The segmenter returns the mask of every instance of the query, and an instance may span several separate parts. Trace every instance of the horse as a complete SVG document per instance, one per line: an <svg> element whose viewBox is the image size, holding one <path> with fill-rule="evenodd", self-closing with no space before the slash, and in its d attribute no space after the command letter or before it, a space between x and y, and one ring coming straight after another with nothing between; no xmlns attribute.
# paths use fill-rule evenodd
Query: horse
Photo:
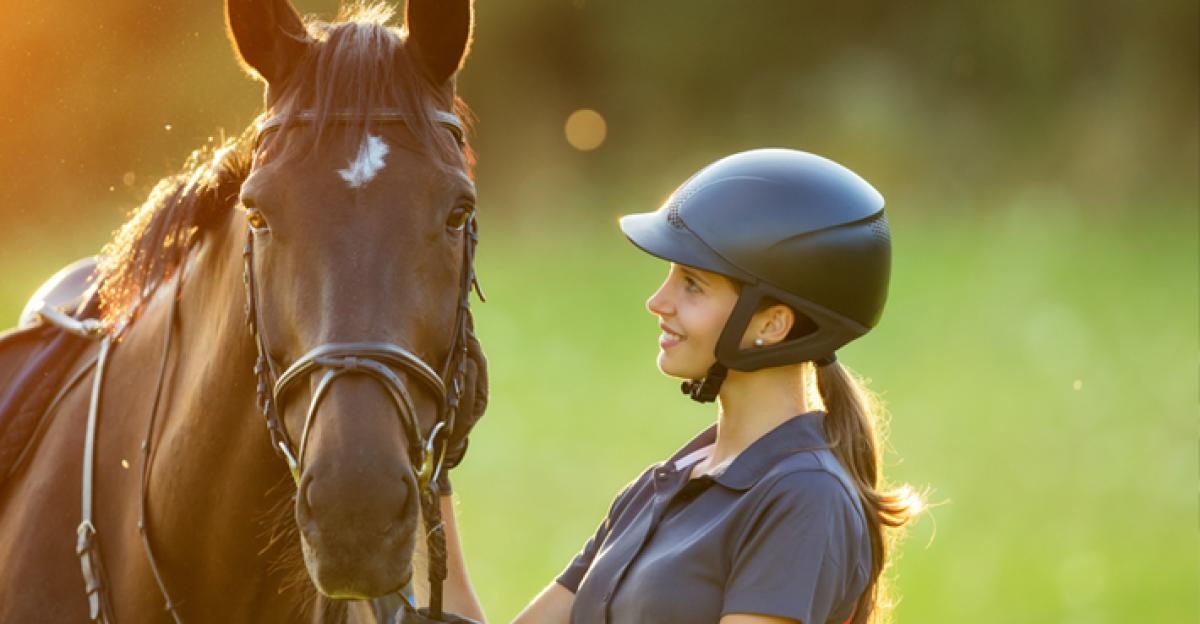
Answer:
<svg viewBox="0 0 1200 624"><path fill-rule="evenodd" d="M396 10L380 4L355 5L328 22L302 18L288 0L225 0L226 29L241 67L264 84L264 112L242 135L197 149L181 172L161 181L103 251L91 300L96 319L62 321L92 339L62 366L64 381L17 464L0 468L0 622L223 622L374 621L363 600L392 594L412 583L418 525L439 526L427 506L448 448L461 440L485 398L486 371L470 323L469 294L474 289L475 189L464 121L469 112L455 92L456 76L469 51L474 19L472 0L408 0L402 28L390 25ZM37 342L21 341L0 355L0 395L20 374Z"/></svg>

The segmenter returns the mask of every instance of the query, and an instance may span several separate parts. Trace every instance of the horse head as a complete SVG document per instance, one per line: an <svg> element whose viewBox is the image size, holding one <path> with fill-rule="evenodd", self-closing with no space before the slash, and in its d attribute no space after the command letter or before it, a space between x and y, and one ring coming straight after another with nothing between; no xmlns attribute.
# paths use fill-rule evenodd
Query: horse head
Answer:
<svg viewBox="0 0 1200 624"><path fill-rule="evenodd" d="M265 111L259 124L252 168L240 190L240 215L247 229L246 264L248 308L259 349L259 394L276 446L289 463L296 481L295 517L309 574L321 592L336 598L366 598L393 592L409 582L420 505L418 480L428 479L437 462L440 423L455 398L473 250L475 196L454 82L470 43L473 9L470 0L408 0L403 28L388 26L390 8L361 5L333 23L303 21L288 0L226 0L226 18L231 40L243 65L265 83Z"/></svg>

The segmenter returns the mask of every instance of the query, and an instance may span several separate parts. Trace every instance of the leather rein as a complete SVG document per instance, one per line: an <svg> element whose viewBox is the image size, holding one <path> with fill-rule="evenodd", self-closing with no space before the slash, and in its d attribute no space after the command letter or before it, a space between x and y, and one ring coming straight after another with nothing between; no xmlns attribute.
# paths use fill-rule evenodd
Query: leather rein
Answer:
<svg viewBox="0 0 1200 624"><path fill-rule="evenodd" d="M478 238L474 214L464 226L463 260L454 336L444 365L439 372L409 349L389 342L325 343L312 348L281 372L274 360L264 335L254 258L255 230L249 226L243 252L247 323L256 343L256 406L264 417L274 451L283 458L299 489L309 434L321 402L334 381L346 375L366 375L378 381L389 393L409 442L428 544L430 596L429 614L436 620L442 617L442 586L447 574L445 535L440 512L438 484L448 442L453 433L464 388L468 354L470 294L473 289L483 299L474 270L474 256ZM76 546L89 604L89 619L107 624L115 624L108 583L98 548L98 535L93 519L95 445L104 375L115 336L86 324L84 333L100 340L88 413L83 463L81 514ZM147 559L168 611L176 623L182 623L177 604L171 597L152 548L146 516L152 440L169 358L184 270L183 262L176 272L153 403L141 447L142 457L138 528ZM311 398L297 448L279 411L293 386L318 371L324 371ZM425 385L438 399L438 417L427 435L423 434L412 397L396 368ZM292 126L316 123L316 112L305 110L289 115L276 115L259 123L254 145L257 154L266 135ZM383 109L364 114L340 111L327 115L328 123L409 123L404 112L394 109ZM433 111L433 121L450 131L461 149L465 144L465 130L458 116L444 111ZM91 323L43 311L43 319L78 334L81 324Z"/></svg>

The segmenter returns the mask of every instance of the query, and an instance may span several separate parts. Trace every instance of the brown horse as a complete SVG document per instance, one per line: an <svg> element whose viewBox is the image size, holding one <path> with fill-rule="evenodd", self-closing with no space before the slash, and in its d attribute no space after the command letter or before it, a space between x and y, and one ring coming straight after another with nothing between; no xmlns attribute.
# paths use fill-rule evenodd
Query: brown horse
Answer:
<svg viewBox="0 0 1200 624"><path fill-rule="evenodd" d="M103 376L94 376L99 345L89 344L77 361L63 363L75 380L43 418L33 450L0 486L0 622L83 622L90 612L76 551L86 422L95 413L93 561L103 566L106 621L263 622L344 621L347 600L393 593L410 582L420 504L415 470L427 479L433 460L424 449L450 398L474 402L454 390L477 374L464 345L474 232L474 188L453 80L469 46L474 15L470 0L408 0L405 29L390 27L391 9L359 6L330 23L302 20L287 0L226 0L227 27L242 63L266 83L265 113L241 138L198 151L183 173L163 180L105 251L99 297L107 356ZM0 356L0 395L31 348L23 344ZM91 411L93 378L99 391Z"/></svg>

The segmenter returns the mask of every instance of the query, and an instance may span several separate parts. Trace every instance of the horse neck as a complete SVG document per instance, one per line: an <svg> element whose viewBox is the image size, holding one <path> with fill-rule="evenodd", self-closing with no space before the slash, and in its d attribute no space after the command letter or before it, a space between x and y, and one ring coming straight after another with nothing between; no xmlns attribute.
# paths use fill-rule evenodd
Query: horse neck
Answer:
<svg viewBox="0 0 1200 624"><path fill-rule="evenodd" d="M244 232L232 220L207 234L191 253L183 279L162 401L153 437L146 511L156 555L173 599L184 604L185 620L294 621L309 609L316 594L302 565L291 509L294 487L283 462L273 454L264 422L255 405L255 342L244 317L245 296L242 286ZM159 295L140 323L153 338L134 335L138 327L131 328L129 358L158 363L166 321L148 322L153 315L163 319L171 297ZM148 389L153 381L142 378L136 385ZM172 293L174 284L169 282L162 290Z"/></svg>

